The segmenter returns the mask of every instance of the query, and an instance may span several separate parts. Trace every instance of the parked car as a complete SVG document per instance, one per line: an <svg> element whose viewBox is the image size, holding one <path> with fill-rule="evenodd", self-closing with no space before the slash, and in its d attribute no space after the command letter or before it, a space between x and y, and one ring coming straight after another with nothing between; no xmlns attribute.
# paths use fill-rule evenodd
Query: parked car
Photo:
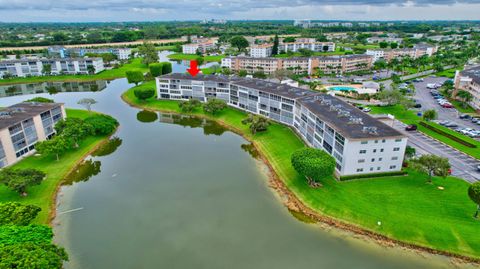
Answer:
<svg viewBox="0 0 480 269"><path fill-rule="evenodd" d="M477 165L477 171L479 171L480 173L480 165Z"/></svg>
<svg viewBox="0 0 480 269"><path fill-rule="evenodd" d="M458 117L461 119L467 120L471 120L472 118L473 117L467 114L462 114Z"/></svg>
<svg viewBox="0 0 480 269"><path fill-rule="evenodd" d="M423 106L419 103L417 103L412 107L416 108L420 108Z"/></svg>
<svg viewBox="0 0 480 269"><path fill-rule="evenodd" d="M453 108L453 105L449 103L443 103L442 106L444 108Z"/></svg>
<svg viewBox="0 0 480 269"><path fill-rule="evenodd" d="M411 125L407 125L405 128L406 131L413 131L417 130L417 125L415 124L409 124Z"/></svg>
<svg viewBox="0 0 480 269"><path fill-rule="evenodd" d="M366 107L361 110L364 112L369 112L372 110L368 107Z"/></svg>
<svg viewBox="0 0 480 269"><path fill-rule="evenodd" d="M438 124L445 126L446 125L450 123L450 122L445 120L443 121L439 121Z"/></svg>
<svg viewBox="0 0 480 269"><path fill-rule="evenodd" d="M446 124L445 125L445 126L450 128L459 127L457 126L459 125L454 122L450 122Z"/></svg>
<svg viewBox="0 0 480 269"><path fill-rule="evenodd" d="M427 83L427 88L430 89L437 89L437 87L438 89L437 84L433 83L429 83L428 85Z"/></svg>
<svg viewBox="0 0 480 269"><path fill-rule="evenodd" d="M471 122L474 123L478 123L480 120L477 118L471 118Z"/></svg>

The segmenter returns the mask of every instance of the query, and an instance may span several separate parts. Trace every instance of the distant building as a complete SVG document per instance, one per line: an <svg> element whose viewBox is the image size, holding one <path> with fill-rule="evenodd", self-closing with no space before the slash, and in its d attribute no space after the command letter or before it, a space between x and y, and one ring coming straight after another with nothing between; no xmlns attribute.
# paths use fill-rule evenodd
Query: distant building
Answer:
<svg viewBox="0 0 480 269"><path fill-rule="evenodd" d="M400 44L404 41L403 40L402 38L390 37L370 37L366 39L368 43L378 43L382 42L395 43Z"/></svg>
<svg viewBox="0 0 480 269"><path fill-rule="evenodd" d="M74 57L84 57L87 53L97 54L101 54L110 53L115 55L120 60L125 60L129 59L131 54L132 50L131 48L68 48L61 46L52 46L48 48L48 54L53 57L63 58Z"/></svg>
<svg viewBox="0 0 480 269"><path fill-rule="evenodd" d="M472 99L469 104L476 110L480 110L480 65L465 68L463 71L456 71L454 82L455 91L454 92L454 98L459 90L464 90L471 93Z"/></svg>
<svg viewBox="0 0 480 269"><path fill-rule="evenodd" d="M43 71L45 65L50 65L51 69L50 74L58 75L61 74L88 74L89 66L93 66L94 70L94 73L98 73L104 70L104 66L102 58L76 58L54 59L48 59L45 58L41 59L28 59L12 60L0 61L0 79L7 75L18 77L39 76L44 75Z"/></svg>
<svg viewBox="0 0 480 269"><path fill-rule="evenodd" d="M45 140L53 136L55 132L54 128L55 123L66 117L66 115L63 104L57 103L20 103L0 110L0 168L11 165L15 163L24 157L31 154L35 151L35 144L39 141Z"/></svg>
<svg viewBox="0 0 480 269"><path fill-rule="evenodd" d="M313 38L299 38L292 42L281 42L279 45L279 51L286 52L290 51L295 52L296 52L300 49L307 49L316 52L334 52L335 50L335 43L331 42L318 42Z"/></svg>
<svg viewBox="0 0 480 269"><path fill-rule="evenodd" d="M427 44L418 44L413 47L415 48L391 49L368 49L366 52L367 55L371 55L373 57L373 61L375 62L381 59L383 59L388 62L389 62L393 59L405 57L409 57L415 59L425 55L430 56L437 52L439 46L434 46Z"/></svg>
<svg viewBox="0 0 480 269"><path fill-rule="evenodd" d="M299 26L303 28L309 28L313 25L312 24L311 20L307 19L298 19L300 20L295 20L294 22L294 26Z"/></svg>
<svg viewBox="0 0 480 269"><path fill-rule="evenodd" d="M198 50L202 53L206 53L208 51L206 50L214 49L216 48L215 41L213 40L197 40L193 41L193 40L191 41L196 43L186 44L182 45L182 52L185 54L196 54Z"/></svg>
<svg viewBox="0 0 480 269"><path fill-rule="evenodd" d="M250 57L259 58L269 57L272 55L272 51L273 45L271 44L261 44L259 45L252 45L249 50L250 52Z"/></svg>

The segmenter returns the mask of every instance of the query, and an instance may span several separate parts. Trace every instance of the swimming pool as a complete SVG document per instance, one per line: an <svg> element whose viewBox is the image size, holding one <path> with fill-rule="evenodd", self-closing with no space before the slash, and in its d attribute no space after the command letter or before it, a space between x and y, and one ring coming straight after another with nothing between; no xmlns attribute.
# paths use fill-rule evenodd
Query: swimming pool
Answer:
<svg viewBox="0 0 480 269"><path fill-rule="evenodd" d="M347 86L333 86L329 87L329 90L334 91L357 91L357 89L353 87Z"/></svg>

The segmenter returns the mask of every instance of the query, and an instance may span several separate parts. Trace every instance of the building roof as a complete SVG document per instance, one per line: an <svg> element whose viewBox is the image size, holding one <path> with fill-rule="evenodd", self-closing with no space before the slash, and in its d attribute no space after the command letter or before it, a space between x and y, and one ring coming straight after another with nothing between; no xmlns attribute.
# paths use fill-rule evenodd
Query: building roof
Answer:
<svg viewBox="0 0 480 269"><path fill-rule="evenodd" d="M472 67L471 67L464 70L459 73L463 76L467 76L472 79L472 81L476 83L476 84L480 84L480 65Z"/></svg>
<svg viewBox="0 0 480 269"><path fill-rule="evenodd" d="M262 91L267 93L276 94L286 98L292 99L296 99L316 94L315 92L284 84L277 83L258 79L250 78L238 78L230 83L232 84Z"/></svg>
<svg viewBox="0 0 480 269"><path fill-rule="evenodd" d="M164 75L160 76L160 78L171 79L187 80L206 81L211 81L228 83L232 81L232 78L224 75L210 75L198 74L194 77L193 78L190 74L184 73L171 73ZM234 80L236 77L233 78Z"/></svg>
<svg viewBox="0 0 480 269"><path fill-rule="evenodd" d="M363 112L359 109L333 96L325 94L316 94L318 95L305 97L299 100L302 105L306 107L320 119L336 130L345 137L351 139L368 139L392 137L404 137L404 135L398 131L382 122Z"/></svg>
<svg viewBox="0 0 480 269"><path fill-rule="evenodd" d="M25 102L23 103L19 103L0 110L0 130L7 128L13 125L33 117L54 108L63 105L60 103L43 103Z"/></svg>

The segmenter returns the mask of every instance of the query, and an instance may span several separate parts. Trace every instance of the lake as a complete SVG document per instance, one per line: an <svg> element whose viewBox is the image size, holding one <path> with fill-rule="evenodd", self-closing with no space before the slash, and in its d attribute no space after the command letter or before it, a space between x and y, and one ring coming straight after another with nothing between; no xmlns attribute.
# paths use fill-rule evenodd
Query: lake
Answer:
<svg viewBox="0 0 480 269"><path fill-rule="evenodd" d="M387 248L355 238L352 234L299 221L283 206L279 197L268 185L268 169L255 156L246 140L211 121L171 114L146 112L129 106L120 99L121 94L131 86L123 78L106 83L104 90L92 92L61 92L54 95L42 94L23 96L13 96L0 99L2 107L37 96L53 98L71 108L80 108L76 101L86 97L93 98L99 102L92 109L115 116L119 121L121 126L110 143L91 156L68 179L58 195L57 217L53 222L56 242L65 247L71 258L65 268L383 268L446 268L452 265L447 258L430 255L420 255L397 248Z"/></svg>

